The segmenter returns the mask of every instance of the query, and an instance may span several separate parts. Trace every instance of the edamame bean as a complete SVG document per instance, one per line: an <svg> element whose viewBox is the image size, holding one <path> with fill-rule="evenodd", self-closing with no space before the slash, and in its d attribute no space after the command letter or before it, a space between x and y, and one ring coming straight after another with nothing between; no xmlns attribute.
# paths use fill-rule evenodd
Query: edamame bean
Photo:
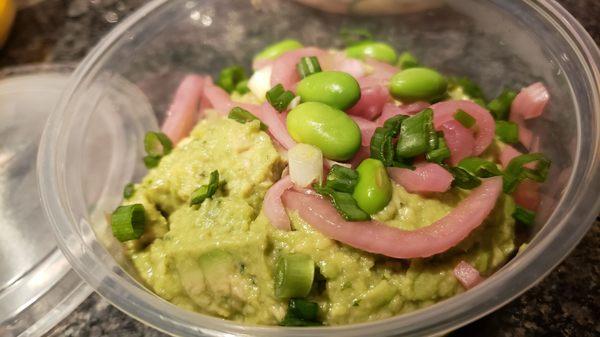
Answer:
<svg viewBox="0 0 600 337"><path fill-rule="evenodd" d="M391 64L395 64L398 56L394 48L387 44L380 42L376 42L370 41L356 44L345 49L346 55L350 57L359 59L372 58L379 61L385 62Z"/></svg>
<svg viewBox="0 0 600 337"><path fill-rule="evenodd" d="M401 69L403 70L420 66L419 62L414 55L413 55L409 52L404 52L399 55L397 65Z"/></svg>
<svg viewBox="0 0 600 337"><path fill-rule="evenodd" d="M307 102L299 105L290 111L286 121L288 130L292 138L299 143L304 143L316 146L322 150L324 157L334 160L341 161L351 159L359 149L361 144L361 133L357 124L342 111L320 102Z"/></svg>
<svg viewBox="0 0 600 337"><path fill-rule="evenodd" d="M360 87L357 81L350 75L344 72L334 71L324 71L309 76L300 81L297 87L297 95L301 97L302 102L321 102L337 109L344 110L350 108L360 99L361 95Z"/></svg>
<svg viewBox="0 0 600 337"><path fill-rule="evenodd" d="M361 209L370 214L374 214L380 211L387 206L391 199L392 195L392 185L385 167L381 161L369 158L361 162L356 170L359 175L359 179L353 193L353 197Z"/></svg>
<svg viewBox="0 0 600 337"><path fill-rule="evenodd" d="M254 60L268 59L272 59L276 58L286 52L297 49L303 48L302 44L296 40L292 39L285 39L281 41L270 45L254 56Z"/></svg>
<svg viewBox="0 0 600 337"><path fill-rule="evenodd" d="M445 94L447 90L447 82L446 78L434 70L422 67L416 67L403 70L394 75L390 81L389 91L392 96L404 102L409 102L422 100L429 101L439 98Z"/></svg>

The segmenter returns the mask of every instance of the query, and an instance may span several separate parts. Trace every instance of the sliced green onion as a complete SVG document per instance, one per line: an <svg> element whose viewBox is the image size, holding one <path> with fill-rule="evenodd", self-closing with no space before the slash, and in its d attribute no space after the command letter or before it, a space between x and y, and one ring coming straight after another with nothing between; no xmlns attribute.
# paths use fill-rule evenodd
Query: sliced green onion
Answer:
<svg viewBox="0 0 600 337"><path fill-rule="evenodd" d="M232 119L240 123L244 124L255 120L259 120L260 122L260 129L264 131L268 131L268 126L261 121L254 115L248 111L240 107L235 107L230 110L230 111L228 115L228 118Z"/></svg>
<svg viewBox="0 0 600 337"><path fill-rule="evenodd" d="M144 146L146 153L150 156L161 157L166 155L170 153L173 149L173 145L170 139L164 133L160 132L155 132L151 131L147 132L144 138Z"/></svg>
<svg viewBox="0 0 600 337"><path fill-rule="evenodd" d="M145 223L145 210L143 204L133 204L131 205L120 206L112 213L111 220L111 225L113 234L119 241L123 242L140 238L144 231Z"/></svg>
<svg viewBox="0 0 600 337"><path fill-rule="evenodd" d="M472 100L474 101L473 102L484 108L487 108L486 103L483 99L477 98Z"/></svg>
<svg viewBox="0 0 600 337"><path fill-rule="evenodd" d="M145 166L149 169L157 167L162 157L158 156L152 156L148 155L143 158L143 159Z"/></svg>
<svg viewBox="0 0 600 337"><path fill-rule="evenodd" d="M427 161L434 162L440 164L446 159L451 157L451 153L443 136L444 135L438 132L438 146L434 149L426 153L426 157Z"/></svg>
<svg viewBox="0 0 600 337"><path fill-rule="evenodd" d="M370 220L370 215L361 209L360 208L355 200L350 193L336 191L329 187L323 187L313 184L313 187L318 194L329 197L332 203L340 215L345 219L349 221L363 221Z"/></svg>
<svg viewBox="0 0 600 337"><path fill-rule="evenodd" d="M209 184L203 185L192 193L191 196L190 206L194 205L198 205L208 198L212 197L216 192L219 186L219 174L218 170L210 172Z"/></svg>
<svg viewBox="0 0 600 337"><path fill-rule="evenodd" d="M499 96L489 102L487 106L488 109L492 114L496 120L504 120L508 119L512 103L518 92L508 89L504 89Z"/></svg>
<svg viewBox="0 0 600 337"><path fill-rule="evenodd" d="M124 199L128 199L132 197L133 196L135 191L135 187L133 183L129 183L127 184L126 184L123 190L123 197Z"/></svg>
<svg viewBox="0 0 600 337"><path fill-rule="evenodd" d="M416 57L409 52L404 52L399 55L397 66L398 65L402 70L421 66L420 65L420 64Z"/></svg>
<svg viewBox="0 0 600 337"><path fill-rule="evenodd" d="M285 298L291 298L306 297L309 293L312 287L314 276L315 267L312 259L309 255L297 253L280 256L276 264L275 279L275 296L280 299Z"/></svg>
<svg viewBox="0 0 600 337"><path fill-rule="evenodd" d="M396 137L400 132L402 123L410 116L402 115L397 115L387 119L384 123L383 128L387 129L387 130L391 131L391 136Z"/></svg>
<svg viewBox="0 0 600 337"><path fill-rule="evenodd" d="M472 189L477 187L481 185L481 180L467 171L459 167L449 167L448 170L453 175L454 179L451 185L457 187L464 189Z"/></svg>
<svg viewBox="0 0 600 337"><path fill-rule="evenodd" d="M449 91L457 87L461 87L464 93L474 100L479 100L479 102L486 100L485 96L481 88L475 83L467 77L450 77L449 80Z"/></svg>
<svg viewBox="0 0 600 337"><path fill-rule="evenodd" d="M522 207L518 205L517 205L512 215L514 219L523 224L529 226L533 225L535 220L536 214L535 212Z"/></svg>
<svg viewBox="0 0 600 337"><path fill-rule="evenodd" d="M391 163L390 167L406 168L407 169L414 170L417 168L413 165L413 161L412 159L402 158L395 157L393 162Z"/></svg>
<svg viewBox="0 0 600 337"><path fill-rule="evenodd" d="M519 129L517 124L512 122L501 120L497 120L495 130L496 135L502 142L512 144L519 142Z"/></svg>
<svg viewBox="0 0 600 337"><path fill-rule="evenodd" d="M547 178L551 162L548 158L541 153L532 153L528 154L523 154L512 159L507 166L504 173L504 193L512 193L520 181L527 179L539 182L544 182ZM535 168L532 169L525 167L525 164L536 162Z"/></svg>
<svg viewBox="0 0 600 337"><path fill-rule="evenodd" d="M459 162L457 166L465 170L471 174L477 177L483 178L487 178L495 176L501 176L502 172L495 163L486 160L478 157L467 157Z"/></svg>
<svg viewBox="0 0 600 337"><path fill-rule="evenodd" d="M341 192L352 193L358 181L358 174L355 170L340 165L334 164L331 168L327 176L325 186L330 188L336 191Z"/></svg>
<svg viewBox="0 0 600 337"><path fill-rule="evenodd" d="M430 109L425 109L417 114L408 118L403 121L401 126L400 137L397 144L396 153L400 158L411 158L427 152L436 148L437 140L437 135L433 126L433 111Z"/></svg>
<svg viewBox="0 0 600 337"><path fill-rule="evenodd" d="M344 42L345 46L351 46L367 41L373 40L373 36L367 29L361 28L343 28L340 32L341 37Z"/></svg>
<svg viewBox="0 0 600 337"><path fill-rule="evenodd" d="M318 60L316 56L311 56L309 57L302 57L297 65L297 69L298 73L302 79L316 73L321 72L321 68Z"/></svg>
<svg viewBox="0 0 600 337"><path fill-rule="evenodd" d="M223 69L220 73L217 81L217 85L219 86L229 93L232 93L240 82L247 79L245 71L243 67L235 65Z"/></svg>
<svg viewBox="0 0 600 337"><path fill-rule="evenodd" d="M391 166L394 158L393 130L388 129L383 127L377 127L371 139L370 146L370 157L379 160L386 166Z"/></svg>
<svg viewBox="0 0 600 337"><path fill-rule="evenodd" d="M476 119L466 112L460 109L458 110L457 110L453 117L457 121L465 127L470 128L474 126L476 122Z"/></svg>
<svg viewBox="0 0 600 337"><path fill-rule="evenodd" d="M288 90L286 91L281 84L277 84L277 85L270 89L266 94L266 99L277 111L281 112L285 110L289 104L294 98L294 94Z"/></svg>
<svg viewBox="0 0 600 337"><path fill-rule="evenodd" d="M323 324L318 321L318 317L319 307L317 303L313 302L303 299L296 299L294 298L289 300L288 306L288 310L285 317L280 323L281 326L318 326Z"/></svg>
<svg viewBox="0 0 600 337"><path fill-rule="evenodd" d="M241 81L236 85L235 90L235 91L242 95L243 95L249 92L250 90L248 86L248 79L246 79Z"/></svg>
<svg viewBox="0 0 600 337"><path fill-rule="evenodd" d="M395 158L394 147L394 139L400 132L402 123L410 116L398 115L390 118L385 121L383 127L378 127L375 131L371 139L370 148L370 157L381 161L386 166L393 166Z"/></svg>

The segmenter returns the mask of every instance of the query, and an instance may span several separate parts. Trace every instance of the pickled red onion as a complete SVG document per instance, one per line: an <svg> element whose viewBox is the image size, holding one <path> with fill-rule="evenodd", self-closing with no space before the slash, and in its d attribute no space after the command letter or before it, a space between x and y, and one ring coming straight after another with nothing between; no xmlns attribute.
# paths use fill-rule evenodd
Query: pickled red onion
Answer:
<svg viewBox="0 0 600 337"><path fill-rule="evenodd" d="M499 196L502 192L502 177L493 177L483 181L481 185L472 191L470 195L458 204L448 215L426 227L411 231L407 231L388 226L378 221L349 222L343 219L328 200L313 196L290 191L284 192L282 199L287 209L297 211L301 217L317 230L328 237L358 249L395 258L411 258L428 257L448 250L456 245L464 239L476 228L480 226L493 209Z"/></svg>
<svg viewBox="0 0 600 337"><path fill-rule="evenodd" d="M199 118L201 98L205 86L206 78L198 75L188 75L183 79L176 92L172 104L167 113L167 116L162 126L162 132L166 134L171 140L175 144L185 137L189 134Z"/></svg>
<svg viewBox="0 0 600 337"><path fill-rule="evenodd" d="M422 162L415 164L414 170L403 168L396 168L392 167L388 168L388 173L393 180L411 193L445 192L450 188L453 180L452 174L438 164L432 163Z"/></svg>
<svg viewBox="0 0 600 337"><path fill-rule="evenodd" d="M466 261L460 261L460 263L454 268L453 273L457 279L463 286L466 289L470 289L478 284L483 281L483 279L480 274L479 271Z"/></svg>
<svg viewBox="0 0 600 337"><path fill-rule="evenodd" d="M495 135L495 122L489 111L473 102L466 100L452 100L437 103L431 106L434 112L434 123L436 130L441 130L443 124L454 119L454 115L459 109L464 111L476 119L476 126L474 126L475 136L474 155L478 155L484 152L492 142Z"/></svg>
<svg viewBox="0 0 600 337"><path fill-rule="evenodd" d="M265 214L273 226L279 229L289 231L291 228L291 224L282 201L282 194L287 190L291 189L294 185L289 175L283 177L269 188L264 197L263 208Z"/></svg>

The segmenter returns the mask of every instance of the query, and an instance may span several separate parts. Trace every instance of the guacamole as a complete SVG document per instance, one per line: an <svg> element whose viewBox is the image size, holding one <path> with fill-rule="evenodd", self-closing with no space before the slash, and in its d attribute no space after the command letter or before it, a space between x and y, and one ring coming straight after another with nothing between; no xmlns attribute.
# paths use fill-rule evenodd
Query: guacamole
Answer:
<svg viewBox="0 0 600 337"><path fill-rule="evenodd" d="M183 139L135 188L135 192L124 204L142 204L146 212L146 223L143 235L139 239L125 243L126 250L141 280L159 296L181 307L201 313L252 324L275 325L285 318L288 302L274 296L274 272L276 261L282 254L303 253L311 256L316 266L316 278L308 298L319 304L319 319L326 325L338 325L382 319L431 305L465 290L453 275L453 268L462 260L469 262L484 276L491 274L515 252L515 222L512 216L515 207L511 196L502 195L486 221L457 246L442 254L422 259L400 260L361 251L328 238L314 229L294 212L290 212L292 231L282 231L272 226L262 210L262 201L268 189L279 180L287 161L279 152L268 134L261 130L259 121L243 123L208 113L208 117L199 122L188 138ZM453 188L447 192L426 197L410 193L395 183L391 202L373 218L395 227L411 230L426 226L448 214L469 192ZM222 181L216 194L198 206L189 206L190 195L200 186L207 183L212 170L218 170Z"/></svg>

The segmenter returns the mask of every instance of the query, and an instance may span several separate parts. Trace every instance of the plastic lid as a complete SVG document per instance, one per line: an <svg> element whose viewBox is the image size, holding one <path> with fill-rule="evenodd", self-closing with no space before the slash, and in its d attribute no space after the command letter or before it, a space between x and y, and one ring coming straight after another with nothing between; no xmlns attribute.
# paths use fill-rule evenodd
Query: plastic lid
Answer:
<svg viewBox="0 0 600 337"><path fill-rule="evenodd" d="M68 66L38 66L9 69L0 73L0 336L41 336L79 305L92 291L71 268L56 244L52 229L46 219L40 200L36 176L36 160L39 141L47 118L68 81L68 75L73 69Z"/></svg>

